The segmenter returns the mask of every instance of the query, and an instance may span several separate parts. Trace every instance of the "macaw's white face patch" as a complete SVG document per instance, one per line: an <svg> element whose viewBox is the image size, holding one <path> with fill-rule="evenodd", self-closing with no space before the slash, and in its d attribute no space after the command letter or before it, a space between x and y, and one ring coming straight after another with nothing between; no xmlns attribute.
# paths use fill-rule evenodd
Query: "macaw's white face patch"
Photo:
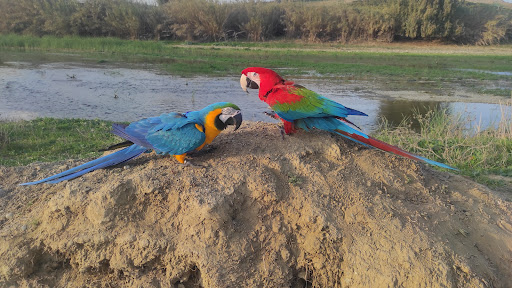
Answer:
<svg viewBox="0 0 512 288"><path fill-rule="evenodd" d="M240 79L240 84L243 90L247 92L247 88L254 89L258 89L260 86L260 77L258 73L254 72L248 72L247 75L242 74L241 78Z"/></svg>

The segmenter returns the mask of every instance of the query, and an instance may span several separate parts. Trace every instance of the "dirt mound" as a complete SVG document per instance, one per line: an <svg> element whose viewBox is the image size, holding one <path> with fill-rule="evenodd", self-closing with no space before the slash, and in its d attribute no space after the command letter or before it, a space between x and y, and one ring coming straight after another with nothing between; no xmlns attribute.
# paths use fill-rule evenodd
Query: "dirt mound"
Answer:
<svg viewBox="0 0 512 288"><path fill-rule="evenodd" d="M321 132L299 134L282 139L275 124L245 123L240 130L221 134L213 143L213 151L193 157L195 162L207 168L184 167L173 160L151 153L129 162L125 166L96 171L74 180L57 184L21 187L18 183L42 178L83 162L36 163L25 167L0 167L0 286L99 287L319 287L510 287L512 276L512 195L498 193L462 177L434 170L422 164L352 144L340 137Z"/></svg>

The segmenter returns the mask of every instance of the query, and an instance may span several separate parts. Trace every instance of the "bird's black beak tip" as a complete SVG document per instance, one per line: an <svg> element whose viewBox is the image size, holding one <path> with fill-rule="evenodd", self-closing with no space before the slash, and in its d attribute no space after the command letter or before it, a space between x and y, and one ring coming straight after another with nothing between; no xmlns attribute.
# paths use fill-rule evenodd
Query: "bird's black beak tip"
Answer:
<svg viewBox="0 0 512 288"><path fill-rule="evenodd" d="M235 126L234 130L232 131L236 131L241 125L242 121L242 115L240 111L238 110L235 114L228 116L230 117L225 119L227 120L223 120L225 127L229 125L231 125Z"/></svg>
<svg viewBox="0 0 512 288"><path fill-rule="evenodd" d="M232 117L232 118L234 122L235 127L233 131L235 131L241 126L242 122L242 115L240 111L239 112Z"/></svg>

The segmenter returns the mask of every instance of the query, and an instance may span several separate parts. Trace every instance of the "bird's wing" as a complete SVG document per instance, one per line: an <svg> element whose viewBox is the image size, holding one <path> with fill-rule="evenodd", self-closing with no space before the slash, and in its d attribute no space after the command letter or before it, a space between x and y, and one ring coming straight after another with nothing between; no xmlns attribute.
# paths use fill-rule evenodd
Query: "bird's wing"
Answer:
<svg viewBox="0 0 512 288"><path fill-rule="evenodd" d="M197 119L186 117L185 114L177 113L169 113L156 117L146 118L132 123L127 126L117 124L113 126L113 133L138 145L154 150L159 153L175 155L183 154L196 148L195 145L200 146L204 141L204 133L196 127L196 124L203 125Z"/></svg>
<svg viewBox="0 0 512 288"><path fill-rule="evenodd" d="M328 117L332 116L337 117L346 117L350 115L358 115L367 116L365 113L346 107L341 104L320 95L300 85L290 85L285 84L281 85L276 85L272 91L269 94L266 101L280 117L290 122L299 119L313 117Z"/></svg>
<svg viewBox="0 0 512 288"><path fill-rule="evenodd" d="M145 139L153 146L158 153L162 153L174 155L180 155L194 150L204 144L206 138L203 125L196 123L189 123L182 126L168 126L159 130L149 132Z"/></svg>

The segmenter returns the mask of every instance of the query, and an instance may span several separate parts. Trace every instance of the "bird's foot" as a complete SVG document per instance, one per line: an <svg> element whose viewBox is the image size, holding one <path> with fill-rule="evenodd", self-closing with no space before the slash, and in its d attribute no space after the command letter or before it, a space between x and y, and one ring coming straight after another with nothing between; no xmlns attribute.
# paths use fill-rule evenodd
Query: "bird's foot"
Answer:
<svg viewBox="0 0 512 288"><path fill-rule="evenodd" d="M285 137L286 133L284 128L282 127L280 127L280 134L283 141L285 140Z"/></svg>
<svg viewBox="0 0 512 288"><path fill-rule="evenodd" d="M274 112L266 112L265 110L264 114L274 119L278 120L279 118L279 116Z"/></svg>

